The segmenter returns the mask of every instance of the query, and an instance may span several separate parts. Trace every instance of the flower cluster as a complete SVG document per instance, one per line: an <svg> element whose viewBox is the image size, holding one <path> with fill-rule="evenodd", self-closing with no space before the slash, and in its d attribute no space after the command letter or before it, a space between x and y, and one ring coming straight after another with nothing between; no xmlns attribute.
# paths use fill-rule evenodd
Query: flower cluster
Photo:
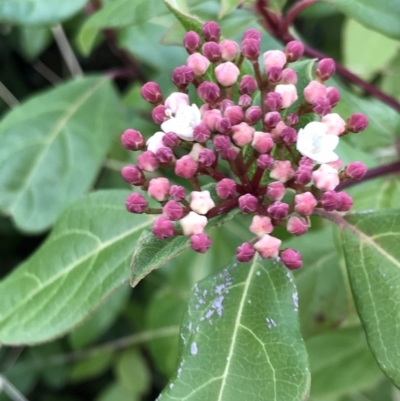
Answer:
<svg viewBox="0 0 400 401"><path fill-rule="evenodd" d="M186 63L173 71L172 79L178 90L165 98L157 83L148 82L141 89L142 98L154 105L152 120L161 128L146 141L138 131L128 128L121 137L124 148L142 152L137 159L137 164L122 168L122 176L127 182L146 191L149 197L160 203L160 209L150 208L147 199L138 192L131 193L126 200L127 211L134 213L161 214L154 222L152 232L159 240L178 235L189 236L192 249L203 254L211 245L211 240L204 231L209 219L237 208L253 216L249 230L255 238L238 247L236 255L239 262L249 262L257 251L262 258L280 258L289 269L298 269L302 264L300 253L292 249L281 250L281 240L272 235L276 226L286 227L287 231L296 236L304 234L310 228L310 218L315 208L343 212L351 208L353 201L347 193L335 191L340 182L350 179L359 181L367 171L365 165L356 161L344 167L335 151L341 136L362 131L369 122L364 115L357 113L345 120L332 110L341 98L336 87L327 87L325 81L336 71L333 59L321 59L317 65L315 78L298 94L297 76L294 63L302 57L304 46L299 40L288 43L284 51L274 50L261 53L261 33L254 29L247 29L240 44L230 40L220 40L220 26L211 20L202 26L202 37L192 30L184 36L184 46L189 54ZM176 176L187 180L192 191L187 193L185 187L174 184L161 175L164 168L173 169ZM203 176L210 176L216 183L214 199L200 184ZM188 86L193 84L201 103L199 108L188 95ZM240 70L244 62L253 67L253 75L243 75ZM157 178L146 179L146 173L158 172Z"/></svg>

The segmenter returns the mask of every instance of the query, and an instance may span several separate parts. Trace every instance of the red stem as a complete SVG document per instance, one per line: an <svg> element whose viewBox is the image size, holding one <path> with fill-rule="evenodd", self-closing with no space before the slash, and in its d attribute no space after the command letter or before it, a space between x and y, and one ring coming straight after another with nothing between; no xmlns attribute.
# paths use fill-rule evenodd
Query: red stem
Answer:
<svg viewBox="0 0 400 401"><path fill-rule="evenodd" d="M288 32L291 24L297 17L301 12L313 4L314 4L321 1L322 0L300 0L292 6L290 10L287 13L285 17L282 21L282 32Z"/></svg>
<svg viewBox="0 0 400 401"><path fill-rule="evenodd" d="M227 213L228 212L235 208L238 204L238 197L236 197L222 204L211 209L206 215L207 218L210 219L221 214Z"/></svg>

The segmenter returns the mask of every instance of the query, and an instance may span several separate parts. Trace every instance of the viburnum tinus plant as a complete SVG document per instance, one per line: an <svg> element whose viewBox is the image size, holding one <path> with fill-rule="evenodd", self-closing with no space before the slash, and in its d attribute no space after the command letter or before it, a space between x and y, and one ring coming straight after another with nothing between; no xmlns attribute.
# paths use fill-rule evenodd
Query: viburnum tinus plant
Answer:
<svg viewBox="0 0 400 401"><path fill-rule="evenodd" d="M335 151L342 136L362 132L368 125L368 118L359 112L350 116L341 116L333 111L340 99L340 92L336 87L325 85L335 70L335 61L329 58L321 59L317 64L314 78L303 88L297 88L298 78L293 65L304 54L304 45L296 40L288 42L284 51L276 50L263 51L261 32L255 29L247 29L240 44L231 40L222 40L219 24L210 20L202 26L202 36L193 31L186 32L183 42L189 55L185 64L174 69L171 77L178 91L165 95L156 82L147 82L141 89L141 96L154 106L152 116L157 132L143 134L133 129L126 129L121 138L123 146L129 150L141 152L137 159L137 164L122 168L122 176L129 183L147 192L147 196L158 202L160 207L151 207L143 193L134 192L126 198L126 209L132 213L159 214L153 224L152 233L161 240L181 235L189 237L191 247L195 252L205 253L213 243L205 231L210 220L236 209L252 216L248 240L236 249L236 257L239 262L249 262L257 252L261 258L279 258L288 269L299 269L302 265L301 253L293 248L282 248L282 241L274 236L274 228L282 227L295 236L305 235L311 224L310 216L318 210L344 212L351 210L353 201L350 195L338 189L343 181L363 179L367 167L357 160L344 166ZM173 170L176 177L186 180L187 186L174 184L162 174L167 169ZM201 183L206 175L215 181L214 194ZM240 69L245 61L253 67L246 75Z"/></svg>

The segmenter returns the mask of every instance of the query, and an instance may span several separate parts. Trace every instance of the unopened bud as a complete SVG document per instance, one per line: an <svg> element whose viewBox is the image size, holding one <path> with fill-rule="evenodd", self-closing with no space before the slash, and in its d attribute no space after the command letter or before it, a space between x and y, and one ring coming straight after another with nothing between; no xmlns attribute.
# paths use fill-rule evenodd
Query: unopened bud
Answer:
<svg viewBox="0 0 400 401"><path fill-rule="evenodd" d="M214 104L219 100L220 94L220 90L217 84L208 81L204 81L198 86L197 91L198 96L205 102L207 103Z"/></svg>
<svg viewBox="0 0 400 401"><path fill-rule="evenodd" d="M183 218L179 221L183 231L184 236L190 236L198 234L204 231L205 226L207 225L208 219L204 216L198 214L192 211L193 212L190 212Z"/></svg>
<svg viewBox="0 0 400 401"><path fill-rule="evenodd" d="M179 138L175 133L171 132L169 132L164 135L162 139L162 142L165 147L172 148L176 147L179 143L180 139Z"/></svg>
<svg viewBox="0 0 400 401"><path fill-rule="evenodd" d="M299 121L299 118L298 114L295 113L291 113L286 117L285 122L287 126L291 126L292 127L297 125Z"/></svg>
<svg viewBox="0 0 400 401"><path fill-rule="evenodd" d="M282 242L282 241L278 239L267 234L265 234L261 239L254 244L254 247L261 257L265 259L266 258L275 258L278 256L279 252L279 248Z"/></svg>
<svg viewBox="0 0 400 401"><path fill-rule="evenodd" d="M319 98L315 100L314 100L312 104L312 108L313 112L321 116L325 116L331 112L331 104L328 98Z"/></svg>
<svg viewBox="0 0 400 401"><path fill-rule="evenodd" d="M253 257L256 251L255 250L252 244L248 242L245 242L237 248L236 253L236 257L239 262L249 262Z"/></svg>
<svg viewBox="0 0 400 401"><path fill-rule="evenodd" d="M281 94L282 98L282 108L287 108L291 106L298 98L296 86L291 84L280 84L275 87L275 92Z"/></svg>
<svg viewBox="0 0 400 401"><path fill-rule="evenodd" d="M256 82L255 78L249 75L244 75L241 79L239 86L239 92L242 94L249 94L249 95L255 92L258 87L257 80Z"/></svg>
<svg viewBox="0 0 400 401"><path fill-rule="evenodd" d="M188 179L194 177L197 171L197 164L189 155L185 155L176 161L175 168L175 174L181 177Z"/></svg>
<svg viewBox="0 0 400 401"><path fill-rule="evenodd" d="M337 194L338 198L338 206L336 210L344 212L350 210L354 202L351 196L344 192L340 192Z"/></svg>
<svg viewBox="0 0 400 401"><path fill-rule="evenodd" d="M207 251L210 247L212 243L211 239L204 233L201 233L193 235L190 238L191 248L195 251L201 253L206 253Z"/></svg>
<svg viewBox="0 0 400 401"><path fill-rule="evenodd" d="M254 125L261 119L262 115L262 111L260 107L258 106L252 106L247 109L245 113L245 119L246 123L250 125Z"/></svg>
<svg viewBox="0 0 400 401"><path fill-rule="evenodd" d="M281 120L281 116L279 112L275 111L273 111L265 114L264 120L264 124L269 128L274 128L278 125Z"/></svg>
<svg viewBox="0 0 400 401"><path fill-rule="evenodd" d="M185 188L181 186L176 185L172 185L169 192L170 196L176 201L178 202L183 200L184 199L186 195Z"/></svg>
<svg viewBox="0 0 400 401"><path fill-rule="evenodd" d="M163 216L169 220L176 221L182 218L184 212L183 208L180 204L173 200L170 200L164 205L162 209L163 213Z"/></svg>
<svg viewBox="0 0 400 401"><path fill-rule="evenodd" d="M188 66L182 66L175 68L172 74L172 80L177 87L180 88L185 88L188 84L194 80L195 76L193 68Z"/></svg>
<svg viewBox="0 0 400 401"><path fill-rule="evenodd" d="M156 153L156 157L159 162L163 164L168 164L172 163L175 159L174 155L171 149L167 147L163 147L159 149L158 149Z"/></svg>
<svg viewBox="0 0 400 401"><path fill-rule="evenodd" d="M267 210L270 216L273 220L279 220L285 218L289 213L289 205L285 203L278 201L275 202L269 206Z"/></svg>
<svg viewBox="0 0 400 401"><path fill-rule="evenodd" d="M335 87L328 87L326 90L326 95L330 102L332 107L336 106L340 99L340 94L339 90Z"/></svg>
<svg viewBox="0 0 400 401"><path fill-rule="evenodd" d="M230 119L231 125L235 125L240 123L244 120L244 115L242 107L235 105L228 107L224 110L224 117L226 117Z"/></svg>
<svg viewBox="0 0 400 401"><path fill-rule="evenodd" d="M355 180L361 180L365 175L367 171L367 168L365 164L361 162L353 162L348 165L345 168L344 172L347 178Z"/></svg>
<svg viewBox="0 0 400 401"><path fill-rule="evenodd" d="M159 202L163 202L164 201L168 198L169 194L170 186L168 179L163 177L157 177L159 178L154 178L149 181L148 194L151 197Z"/></svg>
<svg viewBox="0 0 400 401"><path fill-rule="evenodd" d="M278 67L271 67L267 70L266 74L269 82L274 83L281 81L282 77L282 68Z"/></svg>
<svg viewBox="0 0 400 401"><path fill-rule="evenodd" d="M256 162L258 167L262 169L263 170L265 170L271 167L274 162L274 160L272 156L267 154L263 154L258 157Z"/></svg>
<svg viewBox="0 0 400 401"><path fill-rule="evenodd" d="M211 133L209 129L206 124L202 123L201 123L194 127L193 134L193 136L194 140L201 143L205 143L211 136Z"/></svg>
<svg viewBox="0 0 400 401"><path fill-rule="evenodd" d="M240 96L238 101L238 105L244 109L246 109L251 106L252 102L252 98L248 94L244 94Z"/></svg>
<svg viewBox="0 0 400 401"><path fill-rule="evenodd" d="M234 41L230 40L224 40L219 43L219 44L221 51L222 60L223 59L229 61L233 61L236 57L238 53L239 49L239 45Z"/></svg>
<svg viewBox="0 0 400 401"><path fill-rule="evenodd" d="M196 52L200 49L201 43L201 39L199 35L195 32L194 31L190 31L185 34L183 42L185 48L189 54L195 53Z"/></svg>
<svg viewBox="0 0 400 401"><path fill-rule="evenodd" d="M317 205L317 201L313 195L309 192L305 192L305 193L295 195L294 200L294 211L304 216L310 216Z"/></svg>
<svg viewBox="0 0 400 401"><path fill-rule="evenodd" d="M287 248L280 253L280 257L282 262L288 269L293 270L299 269L302 265L302 260L300 252L290 248Z"/></svg>
<svg viewBox="0 0 400 401"><path fill-rule="evenodd" d="M159 166L159 163L155 155L152 151L146 151L139 155L137 159L138 165L142 170L149 172L155 171Z"/></svg>
<svg viewBox="0 0 400 401"><path fill-rule="evenodd" d="M313 80L304 88L303 92L305 100L310 104L311 104L316 100L320 98L325 98L327 94L327 89L324 84L321 83L317 81Z"/></svg>
<svg viewBox="0 0 400 401"><path fill-rule="evenodd" d="M230 119L226 117L225 117L223 118L222 118L216 122L216 129L219 133L223 134L227 134L231 129L232 124Z"/></svg>
<svg viewBox="0 0 400 401"><path fill-rule="evenodd" d="M232 145L230 138L228 136L220 135L216 135L213 140L213 144L214 148L217 152L224 152L228 151L231 147Z"/></svg>
<svg viewBox="0 0 400 401"><path fill-rule="evenodd" d="M293 62L298 60L303 54L305 49L303 43L300 42L295 40L296 41L292 41L288 42L285 48L285 52L287 59L288 62Z"/></svg>
<svg viewBox="0 0 400 401"><path fill-rule="evenodd" d="M269 152L273 147L274 146L274 142L270 134L264 132L256 131L253 136L252 147L258 152L262 154Z"/></svg>
<svg viewBox="0 0 400 401"><path fill-rule="evenodd" d="M252 213L257 210L258 204L258 199L254 196L250 194L247 194L240 196L238 200L239 202L239 209L245 213Z"/></svg>
<svg viewBox="0 0 400 401"><path fill-rule="evenodd" d="M240 124L232 126L231 130L232 132L232 137L237 146L241 147L246 145L252 142L253 136L255 129L247 124L248 123L240 123Z"/></svg>
<svg viewBox="0 0 400 401"><path fill-rule="evenodd" d="M331 77L335 71L335 69L336 69L334 60L330 58L324 58L319 61L317 65L316 74L321 80L325 81Z"/></svg>
<svg viewBox="0 0 400 401"><path fill-rule="evenodd" d="M269 92L266 96L264 104L270 111L279 111L282 107L282 97L280 93L274 92Z"/></svg>
<svg viewBox="0 0 400 401"><path fill-rule="evenodd" d="M291 165L291 161L275 161L270 173L270 177L284 183L294 176L295 173Z"/></svg>
<svg viewBox="0 0 400 401"><path fill-rule="evenodd" d="M210 64L210 61L205 57L199 53L192 53L187 59L187 65L192 68L195 74L195 76L201 76L205 74Z"/></svg>
<svg viewBox="0 0 400 401"><path fill-rule="evenodd" d="M122 168L121 173L122 176L125 181L132 185L138 186L142 185L145 181L145 176L143 172L139 167L134 165L130 165Z"/></svg>
<svg viewBox="0 0 400 401"><path fill-rule="evenodd" d="M291 68L287 68L282 71L282 82L285 84L291 84L296 85L298 81L297 73L292 69Z"/></svg>
<svg viewBox="0 0 400 401"><path fill-rule="evenodd" d="M321 202L323 208L327 211L333 211L337 209L339 205L339 198L337 192L333 191L334 190L329 190L322 195Z"/></svg>
<svg viewBox="0 0 400 401"><path fill-rule="evenodd" d="M216 62L220 60L221 58L221 51L220 47L218 43L212 42L206 42L203 46L202 50L205 57L212 62Z"/></svg>
<svg viewBox="0 0 400 401"><path fill-rule="evenodd" d="M174 234L174 227L173 222L169 220L162 216L158 218L153 222L152 231L152 232L158 239L163 240L167 238L172 237Z"/></svg>
<svg viewBox="0 0 400 401"><path fill-rule="evenodd" d="M236 192L236 183L233 179L224 178L216 184L216 190L218 197L225 200L226 199L232 198L235 196Z"/></svg>
<svg viewBox="0 0 400 401"><path fill-rule="evenodd" d="M302 235L306 232L307 232L309 227L305 218L296 216L292 216L288 218L287 227L287 231L292 234L298 236Z"/></svg>
<svg viewBox="0 0 400 401"><path fill-rule="evenodd" d="M283 69L283 68L287 61L285 53L279 50L270 50L272 51L268 51L263 54L263 62L265 71L267 71L272 67L277 67L281 69Z"/></svg>
<svg viewBox="0 0 400 401"><path fill-rule="evenodd" d="M147 200L141 195L137 193L133 193L127 196L125 204L126 208L129 212L134 213L140 214L144 212L147 209L148 205Z"/></svg>
<svg viewBox="0 0 400 401"><path fill-rule="evenodd" d="M259 56L260 52L260 42L253 38L249 38L244 40L243 40L241 44L241 52L244 58L251 60L257 60Z"/></svg>
<svg viewBox="0 0 400 401"><path fill-rule="evenodd" d="M201 151L198 158L198 161L201 166L207 167L211 167L214 163L216 159L216 157L214 153L211 149L205 149Z"/></svg>
<svg viewBox="0 0 400 401"><path fill-rule="evenodd" d="M274 228L269 217L265 216L261 216L255 215L253 218L252 223L250 226L250 231L254 234L261 237L262 236L266 234L270 234L273 230Z"/></svg>
<svg viewBox="0 0 400 401"><path fill-rule="evenodd" d="M141 94L144 100L145 100L150 103L155 104L162 102L163 97L162 94L161 90L158 84L154 82L148 82L142 86L141 90Z"/></svg>
<svg viewBox="0 0 400 401"><path fill-rule="evenodd" d="M155 124L160 125L165 121L169 119L171 117L168 117L166 113L167 107L163 105L157 105L152 111L152 118Z"/></svg>
<svg viewBox="0 0 400 401"><path fill-rule="evenodd" d="M290 145L296 142L297 140L297 131L294 129L290 127L287 127L283 129L280 136L284 144Z"/></svg>
<svg viewBox="0 0 400 401"><path fill-rule="evenodd" d="M368 125L368 120L366 116L364 114L360 113L354 113L347 121L347 127L348 131L355 133L357 133L365 130Z"/></svg>
<svg viewBox="0 0 400 401"><path fill-rule="evenodd" d="M267 185L267 192L266 194L269 199L276 201L280 201L284 197L286 190L284 184L278 181L277 182L273 182Z"/></svg>
<svg viewBox="0 0 400 401"><path fill-rule="evenodd" d="M202 34L206 41L211 41L218 42L220 35L221 31L219 26L216 22L212 21L208 21L203 24L202 29Z"/></svg>
<svg viewBox="0 0 400 401"><path fill-rule="evenodd" d="M257 42L261 42L262 38L262 35L260 31L254 28L250 28L245 31L243 35L243 39L241 40L250 39L250 38L259 41Z"/></svg>
<svg viewBox="0 0 400 401"><path fill-rule="evenodd" d="M130 150L134 150L132 151L143 149L145 145L145 141L143 137L140 133L140 132L132 129L129 129L125 130L121 137L121 141L123 146L127 149Z"/></svg>

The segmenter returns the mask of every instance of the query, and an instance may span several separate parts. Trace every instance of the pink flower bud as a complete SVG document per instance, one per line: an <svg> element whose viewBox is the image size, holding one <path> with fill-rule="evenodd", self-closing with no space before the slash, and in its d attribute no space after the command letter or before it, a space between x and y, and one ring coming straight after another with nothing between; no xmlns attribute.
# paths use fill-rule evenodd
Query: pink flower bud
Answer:
<svg viewBox="0 0 400 401"><path fill-rule="evenodd" d="M224 178L216 184L216 190L218 197L225 200L226 199L232 198L235 196L236 192L236 183L233 179Z"/></svg>
<svg viewBox="0 0 400 401"><path fill-rule="evenodd" d="M304 216L310 216L317 205L317 201L311 192L306 192L304 193L295 195L294 200L294 211Z"/></svg>
<svg viewBox="0 0 400 401"><path fill-rule="evenodd" d="M273 112L266 113L264 119L264 123L267 127L271 128L275 128L279 123L281 121L281 117L279 112L275 111L271 111Z"/></svg>
<svg viewBox="0 0 400 401"><path fill-rule="evenodd" d="M298 114L294 113L289 113L291 114L288 114L285 120L285 122L287 125L292 127L297 125L299 121L299 117Z"/></svg>
<svg viewBox="0 0 400 401"><path fill-rule="evenodd" d="M162 209L163 213L163 216L169 220L176 221L182 218L184 210L182 206L174 200L170 200L164 205Z"/></svg>
<svg viewBox="0 0 400 401"><path fill-rule="evenodd" d="M201 123L194 127L193 133L193 137L195 141L202 143L206 142L211 136L211 132L205 123Z"/></svg>
<svg viewBox="0 0 400 401"><path fill-rule="evenodd" d="M265 71L267 71L272 67L278 67L282 69L285 65L287 60L286 57L285 53L279 50L270 50L272 51L268 51L263 54L263 62Z"/></svg>
<svg viewBox="0 0 400 401"><path fill-rule="evenodd" d="M290 248L287 248L280 253L280 257L282 262L288 269L293 270L299 269L302 265L302 260L300 252Z"/></svg>
<svg viewBox="0 0 400 401"><path fill-rule="evenodd" d="M239 49L239 45L234 41L230 40L222 40L219 44L221 51L222 60L223 59L229 61L233 61L236 57L238 53Z"/></svg>
<svg viewBox="0 0 400 401"><path fill-rule="evenodd" d="M236 144L236 145L241 147L248 144L252 142L253 136L255 129L247 124L248 123L240 123L240 124L232 126L231 130L232 132L232 136L233 140Z"/></svg>
<svg viewBox="0 0 400 401"><path fill-rule="evenodd" d="M317 98L312 104L312 108L313 112L321 116L324 116L331 112L331 104L328 98Z"/></svg>
<svg viewBox="0 0 400 401"><path fill-rule="evenodd" d="M292 216L288 218L287 227L287 231L292 234L298 236L302 235L306 232L307 232L309 227L305 218L296 216Z"/></svg>
<svg viewBox="0 0 400 401"><path fill-rule="evenodd" d="M190 212L183 218L179 221L183 231L184 236L190 236L202 233L204 229L207 224L208 220L205 216L200 215L192 211L193 212Z"/></svg>
<svg viewBox="0 0 400 401"><path fill-rule="evenodd" d="M279 252L279 248L282 242L282 241L278 239L267 234L265 234L261 239L254 244L254 247L261 257L265 259L266 258L275 258L278 256Z"/></svg>
<svg viewBox="0 0 400 401"><path fill-rule="evenodd" d="M205 149L200 152L198 161L201 166L207 167L211 167L214 163L216 161L216 157L214 153L211 149Z"/></svg>
<svg viewBox="0 0 400 401"><path fill-rule="evenodd" d="M158 84L154 82L148 82L142 86L141 91L141 95L145 101L150 102L148 103L156 104L162 102L163 97L162 94L161 90Z"/></svg>
<svg viewBox="0 0 400 401"><path fill-rule="evenodd" d="M204 233L201 233L190 236L190 240L191 244L191 248L195 251L201 253L206 253L207 251L210 247L212 243L211 239Z"/></svg>
<svg viewBox="0 0 400 401"><path fill-rule="evenodd" d="M288 128L284 122L282 121L281 120L271 132L271 135L274 140L276 140L280 139L282 133L284 129Z"/></svg>
<svg viewBox="0 0 400 401"><path fill-rule="evenodd" d="M268 92L266 96L264 104L270 111L279 111L282 107L282 97L280 93L274 92Z"/></svg>
<svg viewBox="0 0 400 401"><path fill-rule="evenodd" d="M126 208L129 212L134 213L140 214L144 212L147 208L148 204L145 198L141 195L137 193L131 193L126 199L126 203L125 201Z"/></svg>
<svg viewBox="0 0 400 401"><path fill-rule="evenodd" d="M354 113L347 121L347 127L348 131L355 133L357 133L365 130L368 125L368 120L366 116L364 114L360 113Z"/></svg>
<svg viewBox="0 0 400 401"><path fill-rule="evenodd" d="M246 213L252 213L257 210L258 203L258 199L254 196L250 194L246 194L241 196L240 196L238 200L240 210Z"/></svg>
<svg viewBox="0 0 400 401"><path fill-rule="evenodd" d="M297 183L301 185L306 185L311 182L312 176L312 165L311 167L305 166L299 166L295 174L295 178L296 182Z"/></svg>
<svg viewBox="0 0 400 401"><path fill-rule="evenodd" d="M216 129L219 133L224 134L228 134L231 129L232 124L230 119L226 117L225 117L223 118L222 118L216 122Z"/></svg>
<svg viewBox="0 0 400 401"><path fill-rule="evenodd" d="M132 185L138 186L142 185L145 181L145 177L143 172L139 167L134 165L130 165L122 168L121 173L122 176L125 181Z"/></svg>
<svg viewBox="0 0 400 401"><path fill-rule="evenodd" d="M253 77L249 75L244 75L241 79L239 86L239 92L242 94L249 94L249 95L253 93L257 90L258 87L257 82L254 77Z"/></svg>
<svg viewBox="0 0 400 401"><path fill-rule="evenodd" d="M172 237L174 234L174 227L173 222L169 220L162 216L158 218L153 222L152 231L152 232L158 239L163 240L167 238Z"/></svg>
<svg viewBox="0 0 400 401"><path fill-rule="evenodd" d="M176 68L175 68L172 74L172 80L177 87L180 88L185 88L188 84L194 80L195 76L193 68L192 68L188 66L181 66Z"/></svg>
<svg viewBox="0 0 400 401"><path fill-rule="evenodd" d="M253 38L247 38L249 39L244 39L241 44L241 52L244 58L251 60L257 60L259 56L260 52L260 42Z"/></svg>
<svg viewBox="0 0 400 401"><path fill-rule="evenodd" d="M338 172L335 168L332 167L327 164L322 164L317 170L313 171L312 176L314 184L319 190L325 191L334 190L339 183L340 182Z"/></svg>
<svg viewBox="0 0 400 401"><path fill-rule="evenodd" d="M345 131L346 122L336 113L332 113L326 115L322 117L321 122L323 122L327 127L327 133L339 136Z"/></svg>
<svg viewBox="0 0 400 401"><path fill-rule="evenodd" d="M240 73L240 71L236 65L229 61L228 62L222 63L218 65L215 69L215 72L217 80L221 85L225 87L229 87L236 83L238 77Z"/></svg>
<svg viewBox="0 0 400 401"><path fill-rule="evenodd" d="M168 198L169 194L170 186L168 179L163 177L158 177L160 178L154 178L149 181L148 194L151 197L156 200L160 202L164 201Z"/></svg>
<svg viewBox="0 0 400 401"><path fill-rule="evenodd" d="M185 155L176 161L175 168L175 174L179 176L187 179L191 178L196 174L197 170L197 164L189 155Z"/></svg>
<svg viewBox="0 0 400 401"><path fill-rule="evenodd" d="M166 133L162 138L162 142L165 147L172 148L176 147L179 143L180 139L179 138L175 133L169 132L170 133Z"/></svg>
<svg viewBox="0 0 400 401"><path fill-rule="evenodd" d="M261 32L259 30L252 28L250 28L245 31L243 35L243 39L241 40L250 39L255 39L259 42L261 42L262 38Z"/></svg>
<svg viewBox="0 0 400 401"><path fill-rule="evenodd" d="M332 76L335 71L336 68L334 60L330 58L324 58L319 61L317 65L316 74L320 79L324 81L328 79Z"/></svg>
<svg viewBox="0 0 400 401"><path fill-rule="evenodd" d="M337 209L339 205L340 201L337 192L333 191L334 190L329 190L322 195L321 202L323 208L327 211L333 211Z"/></svg>
<svg viewBox="0 0 400 401"><path fill-rule="evenodd" d="M143 137L140 133L140 132L132 129L128 129L126 130L125 130L121 137L121 142L122 144L126 149L135 151L136 150L143 149L145 144L145 141Z"/></svg>
<svg viewBox="0 0 400 401"><path fill-rule="evenodd" d="M217 84L208 81L204 81L198 86L197 91L198 96L205 102L207 103L214 104L219 100L220 94L220 90Z"/></svg>
<svg viewBox="0 0 400 401"><path fill-rule="evenodd" d="M178 92L174 92L169 95L165 101L164 105L168 108L174 113L176 113L178 109L181 105L189 105L189 98L187 94L186 93Z"/></svg>
<svg viewBox="0 0 400 401"><path fill-rule="evenodd" d="M295 173L291 165L291 161L275 161L273 165L270 173L270 177L284 183L294 176Z"/></svg>
<svg viewBox="0 0 400 401"><path fill-rule="evenodd" d="M317 99L321 98L325 98L327 94L327 89L324 84L321 83L317 81L313 80L305 87L303 92L305 100L309 103L311 104Z"/></svg>
<svg viewBox="0 0 400 401"><path fill-rule="evenodd" d="M216 62L220 60L221 58L221 50L218 44L219 43L211 42L206 42L203 46L202 50L205 57L212 62Z"/></svg>
<svg viewBox="0 0 400 401"><path fill-rule="evenodd" d="M337 210L342 212L350 210L353 204L353 200L351 196L344 192L339 192L338 194L337 192L338 199L338 203Z"/></svg>
<svg viewBox="0 0 400 401"><path fill-rule="evenodd" d="M190 31L185 34L183 42L184 46L189 54L195 53L199 50L201 43L201 39L199 35L195 32L194 31Z"/></svg>
<svg viewBox="0 0 400 401"><path fill-rule="evenodd" d="M346 177L350 179L357 180L361 180L365 175L367 171L367 168L365 164L360 162L353 162L348 165L345 168L344 172Z"/></svg>
<svg viewBox="0 0 400 401"><path fill-rule="evenodd" d="M206 148L200 144L196 143L192 146L191 152L190 150L189 155L195 162L198 162L199 156L202 151Z"/></svg>
<svg viewBox="0 0 400 401"><path fill-rule="evenodd" d="M172 185L170 188L170 195L174 200L178 202L184 199L186 195L186 193L184 187L176 185Z"/></svg>
<svg viewBox="0 0 400 401"><path fill-rule="evenodd" d="M274 142L270 134L258 131L256 131L253 136L252 147L258 152L262 154L269 152L273 147L274 146Z"/></svg>
<svg viewBox="0 0 400 401"><path fill-rule="evenodd" d="M274 161L273 157L267 154L263 154L258 157L256 162L258 167L264 170L265 170L271 167L274 162Z"/></svg>
<svg viewBox="0 0 400 401"><path fill-rule="evenodd" d="M212 110L205 111L203 117L203 123L207 125L207 126L211 131L215 131L216 129L216 122L223 117L220 110L216 109L212 109Z"/></svg>
<svg viewBox="0 0 400 401"><path fill-rule="evenodd" d="M249 262L253 257L255 253L255 250L252 244L248 242L245 242L237 248L236 253L236 257L239 262Z"/></svg>
<svg viewBox="0 0 400 401"><path fill-rule="evenodd" d="M303 55L304 51L304 44L298 41L291 41L286 44L285 51L285 53L287 57L287 61L289 62L293 62L298 60Z"/></svg>
<svg viewBox="0 0 400 401"><path fill-rule="evenodd" d="M287 127L283 129L280 136L284 144L291 145L297 141L297 131L294 129L290 127Z"/></svg>
<svg viewBox="0 0 400 401"><path fill-rule="evenodd" d="M234 106L227 107L224 112L224 116L228 118L233 126L242 122L244 118L244 115L242 107L234 105Z"/></svg>
<svg viewBox="0 0 400 401"><path fill-rule="evenodd" d="M224 160L229 160L233 161L236 160L237 156L240 152L240 149L234 146L231 146L230 148L226 150L221 152L221 158Z"/></svg>
<svg viewBox="0 0 400 401"><path fill-rule="evenodd" d="M272 83L276 83L282 80L282 69L279 67L270 67L267 71L267 73L266 73L268 81Z"/></svg>
<svg viewBox="0 0 400 401"><path fill-rule="evenodd" d="M167 107L166 107L163 105L157 105L152 111L152 118L155 124L161 125L162 123L170 118L166 113Z"/></svg>
<svg viewBox="0 0 400 401"><path fill-rule="evenodd" d="M246 109L251 106L252 102L252 100L251 96L247 95L248 94L244 94L240 96L238 101L238 105L244 109Z"/></svg>
<svg viewBox="0 0 400 401"><path fill-rule="evenodd" d="M161 147L163 148L158 149L156 153L156 157L159 162L163 164L171 164L175 159L174 155L171 149L166 147Z"/></svg>
<svg viewBox="0 0 400 401"><path fill-rule="evenodd" d="M267 210L270 216L273 220L279 220L285 218L289 213L289 205L285 203L278 201L275 202L269 206Z"/></svg>
<svg viewBox="0 0 400 401"><path fill-rule="evenodd" d="M245 113L245 117L246 123L250 125L254 125L261 119L262 115L262 111L260 107L258 106L252 106L247 109Z"/></svg>
<svg viewBox="0 0 400 401"><path fill-rule="evenodd" d="M155 171L159 166L159 163L157 159L155 154L151 151L146 151L139 155L137 159L138 165L142 170L149 172Z"/></svg>
<svg viewBox="0 0 400 401"><path fill-rule="evenodd" d="M267 192L266 194L268 198L272 200L279 201L284 197L286 190L285 186L281 182L277 181L279 182L273 182L267 185Z"/></svg>
<svg viewBox="0 0 400 401"><path fill-rule="evenodd" d="M232 145L230 138L228 136L220 135L216 135L213 140L213 144L214 148L217 152L224 152L228 151L231 147Z"/></svg>
<svg viewBox="0 0 400 401"><path fill-rule="evenodd" d="M192 191L190 195L190 206L193 211L199 214L204 215L215 206L215 204L210 195L210 191Z"/></svg>
<svg viewBox="0 0 400 401"><path fill-rule="evenodd" d="M327 95L326 95L330 102L332 107L336 106L340 99L340 94L339 90L335 87L328 87L326 90Z"/></svg>
<svg viewBox="0 0 400 401"><path fill-rule="evenodd" d="M275 92L280 93L282 97L282 108L287 108L291 106L298 98L296 86L295 86L291 84L286 84L284 85L277 85L275 88Z"/></svg>
<svg viewBox="0 0 400 401"><path fill-rule="evenodd" d="M296 85L298 81L297 73L292 69L291 68L287 68L282 71L282 82L285 84L291 84Z"/></svg>
<svg viewBox="0 0 400 401"><path fill-rule="evenodd" d="M187 59L187 60L186 64L193 69L195 76L199 77L205 74L210 64L210 61L205 57L199 53L192 53Z"/></svg>
<svg viewBox="0 0 400 401"><path fill-rule="evenodd" d="M212 21L208 21L203 24L202 29L202 34L206 41L209 41L218 42L221 33L219 25L216 22Z"/></svg>
<svg viewBox="0 0 400 401"><path fill-rule="evenodd" d="M266 234L270 234L273 230L274 228L269 217L265 216L261 216L255 215L253 218L252 223L250 227L250 231L254 234L261 237Z"/></svg>
<svg viewBox="0 0 400 401"><path fill-rule="evenodd" d="M313 165L313 160L311 158L304 156L300 159L299 166L305 167L309 167L308 168L312 169Z"/></svg>
<svg viewBox="0 0 400 401"><path fill-rule="evenodd" d="M218 106L218 108L221 112L223 115L227 109L233 106L235 106L235 104L232 100L228 99L222 99Z"/></svg>

